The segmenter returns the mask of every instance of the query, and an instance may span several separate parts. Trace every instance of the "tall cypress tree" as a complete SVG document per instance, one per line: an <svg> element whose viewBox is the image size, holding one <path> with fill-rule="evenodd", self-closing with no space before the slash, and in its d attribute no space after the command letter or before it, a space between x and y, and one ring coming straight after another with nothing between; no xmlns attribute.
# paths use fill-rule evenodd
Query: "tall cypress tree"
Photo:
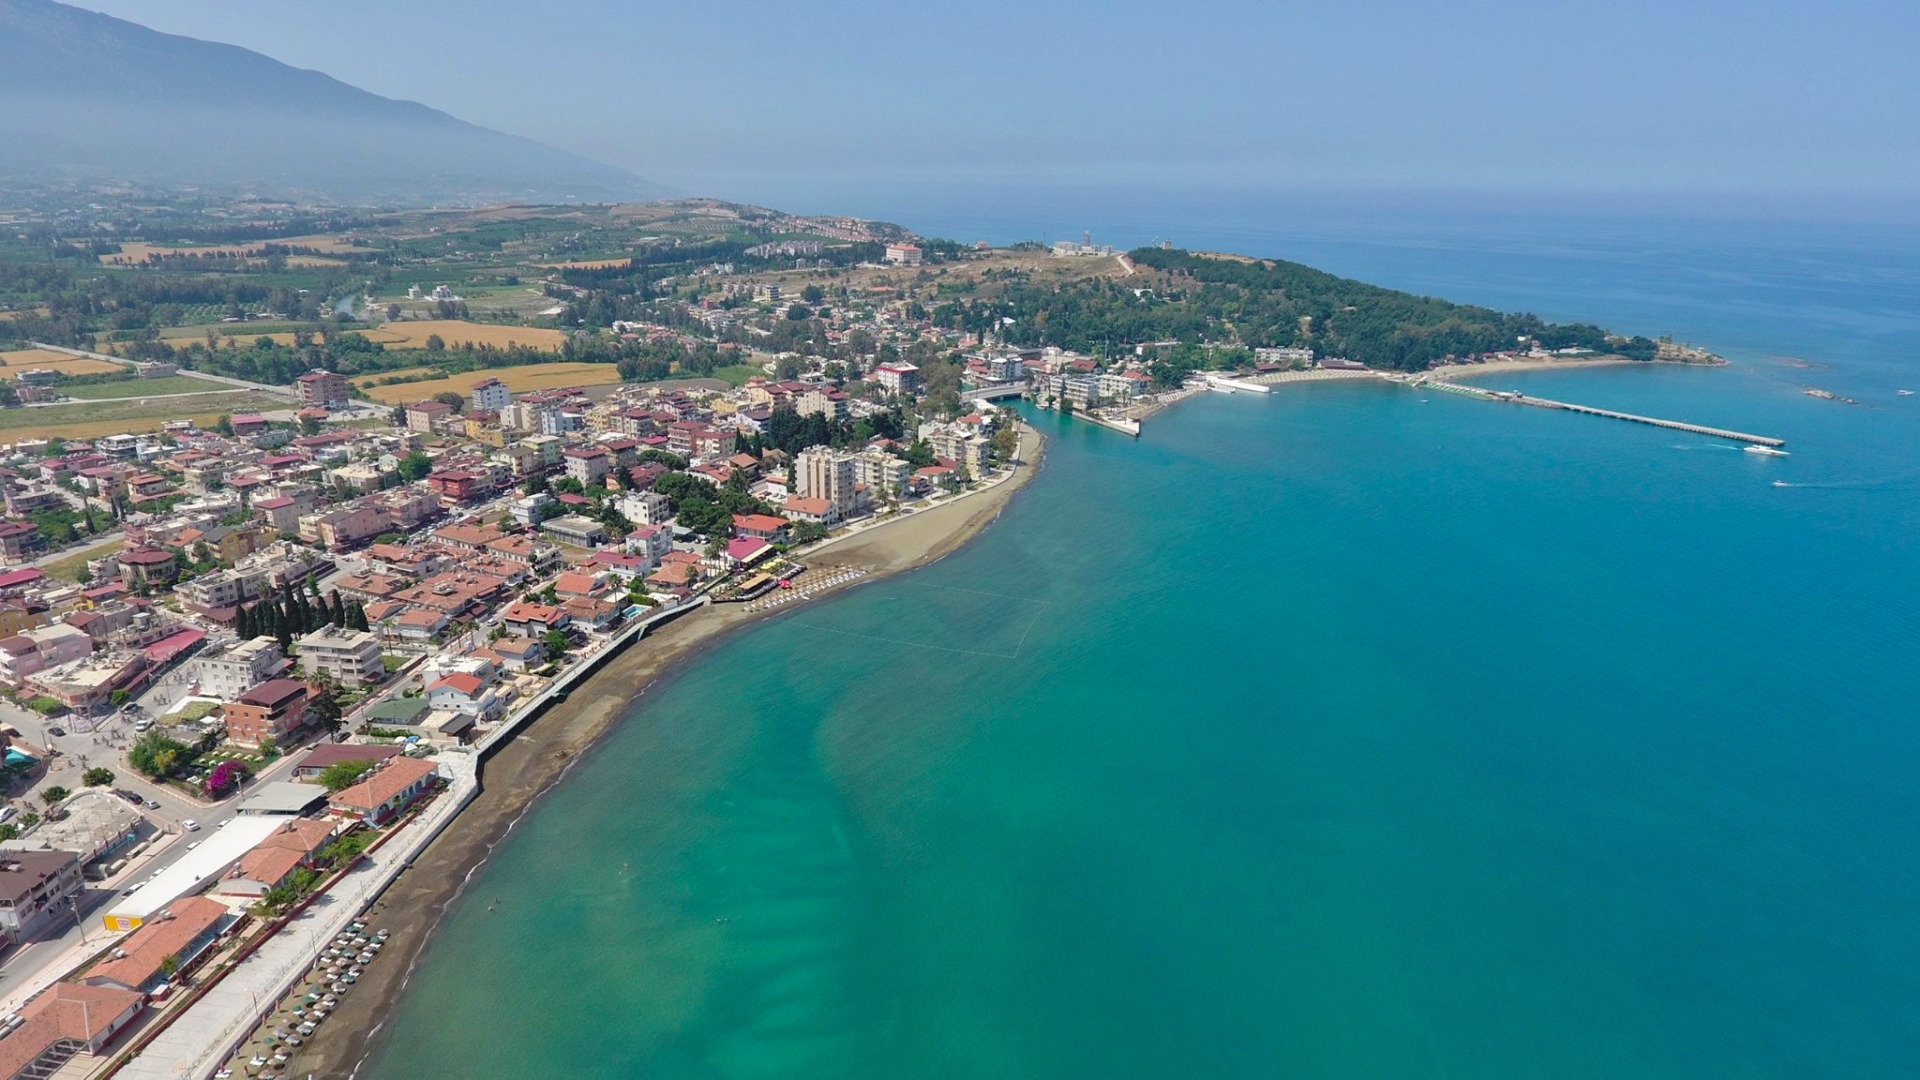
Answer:
<svg viewBox="0 0 1920 1080"><path fill-rule="evenodd" d="M357 631L366 631L370 629L368 620L362 603L356 600L350 606L347 611L347 627Z"/></svg>
<svg viewBox="0 0 1920 1080"><path fill-rule="evenodd" d="M344 628L347 626L346 609L340 594L336 591L330 590L328 594L328 621L332 625Z"/></svg>

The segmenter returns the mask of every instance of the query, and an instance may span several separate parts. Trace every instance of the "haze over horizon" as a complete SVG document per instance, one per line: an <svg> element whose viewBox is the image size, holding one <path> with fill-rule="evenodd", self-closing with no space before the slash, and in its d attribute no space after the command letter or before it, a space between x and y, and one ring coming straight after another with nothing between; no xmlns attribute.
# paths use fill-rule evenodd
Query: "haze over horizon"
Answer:
<svg viewBox="0 0 1920 1080"><path fill-rule="evenodd" d="M422 102L475 123L543 140L692 193L771 203L815 202L901 184L1155 185L1260 190L1413 189L1537 196L1570 191L1610 197L1911 200L1920 170L1920 81L1910 77L1910 42L1920 39L1920 9L1885 2L1767 11L1719 1L1674 7L1642 1L1564 11L1497 1L1435 10L1419 5L1200 5L1173 19L1135 0L1104 6L991 3L951 9L849 4L829 9L774 7L750 15L702 7L643 10L600 1L572 6L563 18L527 19L525 8L482 0L450 20L444 8L303 0L82 0L82 6L174 33L241 45L380 94Z"/></svg>

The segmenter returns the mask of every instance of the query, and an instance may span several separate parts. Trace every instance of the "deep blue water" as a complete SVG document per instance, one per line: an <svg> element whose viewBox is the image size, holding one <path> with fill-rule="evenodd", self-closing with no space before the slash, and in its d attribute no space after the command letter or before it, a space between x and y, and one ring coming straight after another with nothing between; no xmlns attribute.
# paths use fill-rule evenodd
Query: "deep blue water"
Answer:
<svg viewBox="0 0 1920 1080"><path fill-rule="evenodd" d="M924 572L871 585L747 632L637 703L620 729L514 832L445 920L368 1075L508 1077L1905 1077L1920 1071L1920 739L1914 703L1920 669L1920 403L1892 391L1920 385L1920 244L1896 229L1502 215L1436 220L1411 212L1306 221L1191 208L1174 225L1125 206L1087 223L962 213L909 225L966 239L1103 235L1284 256L1394 286L1698 341L1734 358L1730 369L1630 368L1507 377L1487 384L1788 438L1791 459L1760 459L1709 439L1604 420L1364 384L1192 399L1152 420L1140 441L1047 414L1048 466L981 540ZM1851 406L1803 396L1807 384L1859 398Z"/></svg>

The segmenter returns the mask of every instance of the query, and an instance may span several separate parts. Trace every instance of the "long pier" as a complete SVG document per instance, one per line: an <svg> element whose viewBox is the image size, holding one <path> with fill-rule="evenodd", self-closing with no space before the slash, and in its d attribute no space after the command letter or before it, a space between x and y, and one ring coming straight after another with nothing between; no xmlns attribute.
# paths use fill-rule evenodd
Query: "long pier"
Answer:
<svg viewBox="0 0 1920 1080"><path fill-rule="evenodd" d="M1424 384L1433 388L1492 400L1581 413L1769 447L1784 446L1783 439L1677 421L1663 419L1535 397L1514 392L1493 391L1466 385L1435 380Z"/></svg>

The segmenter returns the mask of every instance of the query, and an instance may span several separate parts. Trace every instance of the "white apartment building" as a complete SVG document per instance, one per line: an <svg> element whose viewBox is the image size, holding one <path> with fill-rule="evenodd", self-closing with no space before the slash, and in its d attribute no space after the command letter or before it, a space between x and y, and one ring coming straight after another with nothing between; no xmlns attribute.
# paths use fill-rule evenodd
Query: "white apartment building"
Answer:
<svg viewBox="0 0 1920 1080"><path fill-rule="evenodd" d="M795 460L796 478L799 486L798 495L803 498L823 498L832 502L843 516L853 510L855 503L855 455L835 450L825 446L816 446L800 453Z"/></svg>
<svg viewBox="0 0 1920 1080"><path fill-rule="evenodd" d="M196 661L196 673L202 694L225 701L235 701L241 694L278 674L287 665L277 641L270 637L259 637L242 642L218 654L204 655Z"/></svg>
<svg viewBox="0 0 1920 1080"><path fill-rule="evenodd" d="M506 385L498 379L489 377L475 384L470 391L473 410L500 413L507 409L512 400L511 393Z"/></svg>
<svg viewBox="0 0 1920 1080"><path fill-rule="evenodd" d="M650 525L663 523L670 515L669 500L663 495L653 492L637 492L627 494L620 499L617 505L618 512L631 523L638 525Z"/></svg>
<svg viewBox="0 0 1920 1080"><path fill-rule="evenodd" d="M326 671L338 685L352 687L376 684L384 679L384 667L382 663L378 637L372 631L357 631L324 628L300 637L297 641L300 668L310 676Z"/></svg>
<svg viewBox="0 0 1920 1080"><path fill-rule="evenodd" d="M853 467L855 481L864 486L873 498L898 497L905 493L911 480L912 466L906 461L876 447L869 447L854 455Z"/></svg>

